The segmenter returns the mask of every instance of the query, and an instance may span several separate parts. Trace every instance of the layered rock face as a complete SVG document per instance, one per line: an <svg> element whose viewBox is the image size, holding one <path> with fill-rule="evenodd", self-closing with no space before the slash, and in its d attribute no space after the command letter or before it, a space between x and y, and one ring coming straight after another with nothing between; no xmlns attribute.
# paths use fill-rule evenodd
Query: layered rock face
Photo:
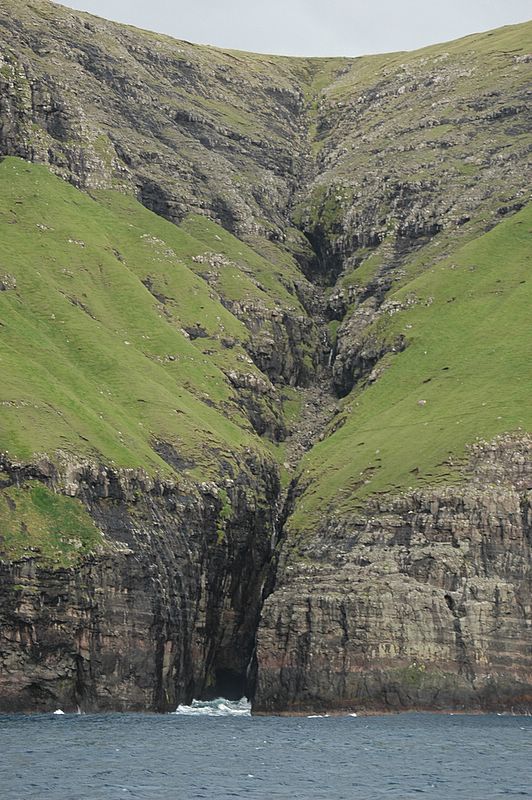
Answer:
<svg viewBox="0 0 532 800"><path fill-rule="evenodd" d="M282 555L275 590L265 603L258 635L257 656L260 667L254 708L259 712L326 710L381 711L456 709L529 711L532 698L530 690L531 596L532 572L531 439L507 439L476 448L471 460L471 475L466 486L418 491L369 502L363 513L351 519L327 519L320 529L300 538L292 536Z"/></svg>
<svg viewBox="0 0 532 800"><path fill-rule="evenodd" d="M69 495L82 499L105 536L107 547L75 568L53 568L41 565L38 557L1 565L0 647L0 711L71 710L171 710L194 697L226 695L237 698L253 690L248 673L260 611L262 587L268 575L271 556L272 511L278 491L276 477L259 464L254 464L255 482L251 488L240 475L226 491L232 508L231 520L220 526L221 499L218 485L208 483L186 489L168 481L156 481L135 471L117 473L88 463L68 466L68 477L49 464L24 471L6 464L1 477L20 485L36 479L53 488L67 487Z"/></svg>

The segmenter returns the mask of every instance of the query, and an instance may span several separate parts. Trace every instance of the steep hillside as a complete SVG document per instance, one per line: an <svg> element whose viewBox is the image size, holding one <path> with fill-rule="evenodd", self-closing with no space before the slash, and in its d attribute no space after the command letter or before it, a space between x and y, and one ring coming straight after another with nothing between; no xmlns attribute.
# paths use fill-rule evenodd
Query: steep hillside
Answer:
<svg viewBox="0 0 532 800"><path fill-rule="evenodd" d="M133 188L147 206L177 222L192 208L207 211L241 231L282 228L297 165L300 115L303 99L293 74L310 68L286 59L225 52L137 30L69 10L43 0L6 0L2 5L3 70L3 118L2 143L16 154L53 163L55 171L83 187L119 186Z"/></svg>
<svg viewBox="0 0 532 800"><path fill-rule="evenodd" d="M0 388L0 709L101 708L169 709L196 696L250 694L256 710L447 708L531 708L530 629L531 532L530 525L530 241L532 221L529 196L531 24L514 26L417 51L351 59L289 59L202 47L98 19L43 0L4 0L0 8L0 355L3 377Z"/></svg>
<svg viewBox="0 0 532 800"><path fill-rule="evenodd" d="M158 442L176 445L185 460L200 460L206 439L219 447L251 444L242 429L247 427L223 369L236 369L245 357L241 342L246 340L247 332L178 257L171 245L200 252L202 245L166 222L167 241L156 236L159 220L133 202L121 216L122 197L108 199L107 208L52 176L46 169L9 158L0 163L3 228L4 263L13 273L4 275L5 289L1 297L5 379L2 384L4 442L8 449L27 460L35 457L35 444L48 454L62 448L123 466L165 469L166 463L156 451ZM186 331L201 320L204 336L192 341ZM237 339L234 347L226 350L220 342L224 335ZM228 415L218 414L213 407L226 404ZM164 291L164 303L156 297ZM209 342L209 358L203 353Z"/></svg>
<svg viewBox="0 0 532 800"><path fill-rule="evenodd" d="M505 432L531 430L532 409L528 401L530 386L527 366L532 358L532 343L528 324L531 299L532 237L532 204L483 235L461 247L386 297L380 318L367 327L366 337L387 343L402 343L380 360L374 374L359 384L342 402L328 435L302 460L303 482L310 484L291 522L307 527L317 513L349 511L363 504L369 494L395 492L417 485L451 483L457 480L469 445L480 439L489 440Z"/></svg>

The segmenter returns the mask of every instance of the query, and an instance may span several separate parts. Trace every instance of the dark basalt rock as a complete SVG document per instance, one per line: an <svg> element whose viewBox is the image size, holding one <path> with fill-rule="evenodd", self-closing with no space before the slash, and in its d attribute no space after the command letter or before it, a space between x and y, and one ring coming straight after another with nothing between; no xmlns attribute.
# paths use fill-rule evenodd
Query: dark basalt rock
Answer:
<svg viewBox="0 0 532 800"><path fill-rule="evenodd" d="M196 697L220 691L230 673L245 693L252 694L247 671L253 654L255 633L260 612L262 588L270 566L274 508L278 491L277 478L256 462L253 488L241 475L228 481L226 492L233 513L221 533L219 523L222 500L216 484L201 484L199 491L152 480L137 473L115 472L87 464L68 464L68 494L80 497L105 535L108 550L87 560L80 568L48 569L31 557L15 563L0 562L0 711L71 710L169 710ZM36 477L57 488L66 481L53 465L44 462L37 467L18 468L4 463L4 477L19 484Z"/></svg>

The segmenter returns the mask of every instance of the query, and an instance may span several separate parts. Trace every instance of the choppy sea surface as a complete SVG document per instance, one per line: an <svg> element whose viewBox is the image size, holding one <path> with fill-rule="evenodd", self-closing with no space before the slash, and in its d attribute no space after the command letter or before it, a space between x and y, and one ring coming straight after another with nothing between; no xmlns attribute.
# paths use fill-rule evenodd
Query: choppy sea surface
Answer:
<svg viewBox="0 0 532 800"><path fill-rule="evenodd" d="M246 701L235 703L223 699L179 707L173 715L119 714L0 716L0 798L6 800L191 800L196 798L266 800L379 800L383 799L484 800L515 797L532 798L532 717L411 714L368 717L251 717Z"/></svg>

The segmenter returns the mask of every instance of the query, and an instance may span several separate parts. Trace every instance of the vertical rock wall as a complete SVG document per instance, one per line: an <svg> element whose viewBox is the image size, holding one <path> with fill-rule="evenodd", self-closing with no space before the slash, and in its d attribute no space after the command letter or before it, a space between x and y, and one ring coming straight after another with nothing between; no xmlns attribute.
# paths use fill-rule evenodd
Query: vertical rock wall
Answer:
<svg viewBox="0 0 532 800"><path fill-rule="evenodd" d="M265 602L258 637L258 678L255 706L257 711L310 711L321 710L392 711L416 709L499 710L529 711L532 707L532 509L531 440L507 437L473 451L470 478L465 485L406 493L400 496L369 501L365 512L350 519L327 519L318 530L287 534L274 591Z"/></svg>
<svg viewBox="0 0 532 800"><path fill-rule="evenodd" d="M104 535L109 549L70 569L48 569L33 558L0 565L0 710L36 711L58 708L92 710L171 710L179 703L223 689L238 695L251 692L247 671L253 651L263 586L269 567L277 477L256 463L256 485L252 488L241 475L226 489L232 513L221 528L222 502L218 485L201 483L198 491L184 491L167 482L157 482L141 476L115 473L84 465L69 475L68 492L82 498ZM32 476L51 481L41 470L35 469ZM12 470L11 479L21 480Z"/></svg>

